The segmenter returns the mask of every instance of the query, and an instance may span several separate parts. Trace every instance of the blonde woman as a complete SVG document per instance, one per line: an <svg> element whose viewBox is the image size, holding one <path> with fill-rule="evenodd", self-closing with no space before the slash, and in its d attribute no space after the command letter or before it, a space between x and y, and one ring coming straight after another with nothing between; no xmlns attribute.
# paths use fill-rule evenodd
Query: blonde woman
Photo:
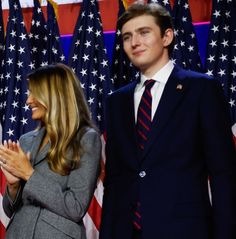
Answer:
<svg viewBox="0 0 236 239"><path fill-rule="evenodd" d="M27 101L32 110L32 118L39 121L40 125L37 129L22 136L18 142L8 142L0 147L0 161L2 170L6 177L7 187L3 200L3 207L5 212L11 219L6 232L6 239L32 239L60 239L71 238L82 239L86 238L84 225L82 220L87 210L95 188L99 171L101 148L101 143L99 135L95 129L91 120L89 111L79 81L70 68L62 64L55 64L40 68L29 75L29 95Z"/></svg>

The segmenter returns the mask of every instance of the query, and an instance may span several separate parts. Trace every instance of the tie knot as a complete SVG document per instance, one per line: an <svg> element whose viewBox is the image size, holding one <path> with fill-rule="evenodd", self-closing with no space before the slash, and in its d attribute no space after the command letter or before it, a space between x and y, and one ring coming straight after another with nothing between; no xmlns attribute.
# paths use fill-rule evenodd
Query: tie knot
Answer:
<svg viewBox="0 0 236 239"><path fill-rule="evenodd" d="M150 90L154 84L155 82L155 80L151 79L150 80L146 80L144 83L145 88Z"/></svg>

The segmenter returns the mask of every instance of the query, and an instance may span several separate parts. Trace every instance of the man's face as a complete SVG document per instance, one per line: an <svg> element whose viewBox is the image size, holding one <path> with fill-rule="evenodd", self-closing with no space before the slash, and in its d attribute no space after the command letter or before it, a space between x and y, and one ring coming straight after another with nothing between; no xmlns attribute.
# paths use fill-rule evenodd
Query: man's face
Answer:
<svg viewBox="0 0 236 239"><path fill-rule="evenodd" d="M160 28L156 23L154 17L149 15L143 15L134 18L125 23L122 28L122 36L124 48L125 51L132 63L141 70L143 74L148 73L154 73L167 63L169 59L167 46L170 44L170 35L174 32L170 29L168 29L162 38Z"/></svg>

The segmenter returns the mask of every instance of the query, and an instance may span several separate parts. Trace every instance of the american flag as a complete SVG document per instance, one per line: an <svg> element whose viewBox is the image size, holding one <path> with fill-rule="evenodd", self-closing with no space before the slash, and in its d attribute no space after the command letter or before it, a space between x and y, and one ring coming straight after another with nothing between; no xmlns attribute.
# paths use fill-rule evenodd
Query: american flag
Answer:
<svg viewBox="0 0 236 239"><path fill-rule="evenodd" d="M4 80L3 67L4 61L3 63L4 57L4 48L5 44L4 39L4 27L3 22L2 7L2 3L0 0L0 123L1 125L3 115L4 101Z"/></svg>
<svg viewBox="0 0 236 239"><path fill-rule="evenodd" d="M163 6L172 14L172 11L171 6L169 0L148 0L148 3L157 3Z"/></svg>
<svg viewBox="0 0 236 239"><path fill-rule="evenodd" d="M208 39L208 45L206 61L205 65L206 73L211 76L213 76L219 80L223 87L224 92L230 108L232 123L232 128L236 146L236 2L233 0L214 0L213 4L211 22Z"/></svg>
<svg viewBox="0 0 236 239"><path fill-rule="evenodd" d="M31 70L30 54L27 33L24 24L19 0L11 0L9 3L9 17L7 25L6 37L5 54L4 52L5 58L3 68L4 83L3 81L4 89L4 114L3 116L4 120L2 125L3 127L3 139L11 139L15 141L19 139L20 135L36 127L31 119L31 113L26 101L28 92L27 87L27 73ZM4 189L4 181L1 175L0 202L0 219L3 226L7 225L8 220L3 211L1 202Z"/></svg>
<svg viewBox="0 0 236 239"><path fill-rule="evenodd" d="M187 0L175 0L173 10L172 9L169 0L149 0L149 2L158 3L163 6L169 11L172 16L174 25L174 33L176 38L175 41L175 45L174 50L172 56L172 61L176 64L185 68L198 71L202 71L202 65L199 52L198 47L195 30L192 21L191 13L189 8L189 4Z"/></svg>
<svg viewBox="0 0 236 239"><path fill-rule="evenodd" d="M29 36L30 41L31 59L34 68L37 68L41 66L46 65L48 64L47 51L48 51L47 46L47 27L41 7L39 3L39 0L34 0L34 5L32 18L30 31Z"/></svg>
<svg viewBox="0 0 236 239"><path fill-rule="evenodd" d="M3 26L2 7L2 3L0 0L0 144L2 140L2 128L1 123L3 114L4 94L4 84L3 86L4 80L4 76L2 68L2 64L4 49L4 30ZM4 191L4 187L5 183L4 178L0 169L0 238L4 238L4 229L6 225L8 220L4 213L2 209L2 194Z"/></svg>
<svg viewBox="0 0 236 239"><path fill-rule="evenodd" d="M173 61L177 64L185 68L198 71L202 71L202 65L198 48L198 45L195 32L189 7L189 4L187 0L175 0L173 10L172 14L173 14L174 23L176 42L173 53Z"/></svg>
<svg viewBox="0 0 236 239"><path fill-rule="evenodd" d="M139 77L139 71L132 64L125 53L123 48L123 44L122 40L121 31L117 25L116 30L115 41L113 50L112 71L112 78L114 81L114 85L115 89L117 89L129 83L133 80ZM119 8L118 17L119 17L124 13L125 9L124 4L122 0L119 0Z"/></svg>
<svg viewBox="0 0 236 239"><path fill-rule="evenodd" d="M104 45L103 32L98 4L96 0L91 0L89 1L83 1L81 7L81 11L76 24L72 41L69 58L69 64L78 77L84 90L92 115L93 120L94 120L102 133L104 133L104 107L105 99L112 91L113 87L113 83L110 77L109 68L109 63ZM98 239L101 216L101 212L103 191L102 174L98 180L98 185L88 211L84 219L88 239ZM102 168L104 168L105 159L103 156Z"/></svg>
<svg viewBox="0 0 236 239"><path fill-rule="evenodd" d="M47 35L48 33L47 42L47 57L48 63L47 61L44 65L57 62L65 63L65 56L63 50L62 45L60 41L60 33L53 5L56 6L55 2L51 1L53 0L48 0L47 5Z"/></svg>

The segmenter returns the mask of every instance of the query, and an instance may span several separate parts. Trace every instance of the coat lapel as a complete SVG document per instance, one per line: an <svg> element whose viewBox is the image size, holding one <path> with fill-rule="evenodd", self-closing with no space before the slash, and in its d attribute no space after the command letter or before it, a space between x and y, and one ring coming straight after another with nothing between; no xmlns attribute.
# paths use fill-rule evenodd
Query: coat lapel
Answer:
<svg viewBox="0 0 236 239"><path fill-rule="evenodd" d="M160 101L157 109L154 116L152 126L149 137L149 139L146 145L142 157L143 155L143 159L147 153L150 149L154 142L158 141L158 137L160 137L161 133L165 128L166 127L168 127L168 123L183 98L184 95L186 91L187 86L187 82L185 80L183 76L180 72L181 70L177 67L175 67L172 72L167 82Z"/></svg>
<svg viewBox="0 0 236 239"><path fill-rule="evenodd" d="M31 150L31 161L33 166L37 164L45 158L47 154L50 144L51 143L46 144L43 150L39 151L40 146L42 141L45 134L45 128L43 127L37 131L33 136L33 144Z"/></svg>
<svg viewBox="0 0 236 239"><path fill-rule="evenodd" d="M126 146L131 150L132 148L136 154L136 158L135 156L134 158L139 160L134 160L135 164L135 168L137 165L141 160L141 156L139 152L139 149L137 141L137 137L135 120L134 105L134 91L138 81L133 81L126 89L127 92L126 93L124 100L124 104L122 114L124 115L121 117L125 117L125 121L124 119L123 121L125 125L125 135L128 135L128 140L126 140L127 144ZM135 148L134 146L135 144Z"/></svg>

